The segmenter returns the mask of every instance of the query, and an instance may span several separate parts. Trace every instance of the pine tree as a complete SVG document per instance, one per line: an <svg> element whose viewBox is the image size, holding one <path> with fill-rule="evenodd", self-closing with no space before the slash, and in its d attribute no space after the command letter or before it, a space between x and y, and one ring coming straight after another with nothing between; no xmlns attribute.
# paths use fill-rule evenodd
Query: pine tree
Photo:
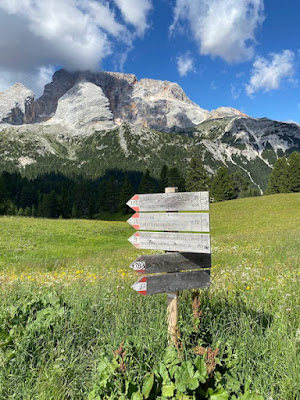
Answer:
<svg viewBox="0 0 300 400"><path fill-rule="evenodd" d="M147 169L145 173L144 175L143 173L139 186L138 191L140 194L155 193L156 191L156 187L154 179L150 176L150 171Z"/></svg>
<svg viewBox="0 0 300 400"><path fill-rule="evenodd" d="M165 192L165 188L169 186L168 179L168 174L169 170L167 165L163 165L163 166L160 172L159 184L159 188L160 192L164 193Z"/></svg>
<svg viewBox="0 0 300 400"><path fill-rule="evenodd" d="M131 210L126 204L129 199L134 195L134 190L128 177L128 175L126 175L120 191L119 199L119 203L118 207L119 211L123 214L127 214L131 212Z"/></svg>
<svg viewBox="0 0 300 400"><path fill-rule="evenodd" d="M275 163L274 167L270 175L268 184L266 192L268 194L284 193L288 192L288 166L286 157L283 157L278 159Z"/></svg>
<svg viewBox="0 0 300 400"><path fill-rule="evenodd" d="M185 191L185 184L184 179L177 167L173 167L169 169L168 174L168 186L171 187L177 187L179 192Z"/></svg>
<svg viewBox="0 0 300 400"><path fill-rule="evenodd" d="M24 214L26 217L31 217L32 213L31 207L27 206L25 209Z"/></svg>
<svg viewBox="0 0 300 400"><path fill-rule="evenodd" d="M211 196L213 197L214 201L218 201L229 200L235 198L236 198L236 196L234 192L234 183L226 167L221 167L217 172L216 176L213 180L211 188Z"/></svg>
<svg viewBox="0 0 300 400"><path fill-rule="evenodd" d="M230 176L232 177L234 184L234 190L236 197L242 198L245 197L251 196L251 192L249 188L249 181L243 173L239 171L237 171Z"/></svg>
<svg viewBox="0 0 300 400"><path fill-rule="evenodd" d="M300 153L296 152L294 152L288 157L287 162L287 184L288 192L300 192Z"/></svg>
<svg viewBox="0 0 300 400"><path fill-rule="evenodd" d="M204 165L201 159L199 158L192 158L190 162L190 164L187 171L186 182L185 186L187 191L207 191L209 187L209 180L210 182L209 176L207 172L204 167Z"/></svg>

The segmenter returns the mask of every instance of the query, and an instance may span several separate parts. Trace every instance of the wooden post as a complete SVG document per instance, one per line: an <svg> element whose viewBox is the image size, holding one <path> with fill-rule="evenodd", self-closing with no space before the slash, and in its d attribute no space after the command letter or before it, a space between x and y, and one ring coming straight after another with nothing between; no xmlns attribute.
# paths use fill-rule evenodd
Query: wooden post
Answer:
<svg viewBox="0 0 300 400"><path fill-rule="evenodd" d="M178 300L179 292L173 292L171 293L167 293L167 307L168 329L168 339L169 343L174 343L172 344L176 346L177 342L177 338L178 330L177 326L178 322ZM174 193L178 192L178 188L176 187L168 187L166 188L165 189L165 193Z"/></svg>

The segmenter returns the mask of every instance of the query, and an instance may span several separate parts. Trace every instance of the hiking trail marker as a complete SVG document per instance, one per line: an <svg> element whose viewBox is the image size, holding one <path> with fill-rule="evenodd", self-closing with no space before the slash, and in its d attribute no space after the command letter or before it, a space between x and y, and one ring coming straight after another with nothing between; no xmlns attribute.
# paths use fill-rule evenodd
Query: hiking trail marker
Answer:
<svg viewBox="0 0 300 400"><path fill-rule="evenodd" d="M168 327L169 338L175 344L177 340L178 298L179 291L208 287L210 283L211 253L210 240L210 228L209 213L200 211L209 211L209 192L188 192L178 193L176 188L165 188L165 193L134 195L126 204L136 212L127 222L137 230L146 231L152 230L152 232L137 232L128 239L136 248L147 249L165 250L167 254L144 255L137 258L130 266L135 271L141 274L147 274L132 285L133 289L144 296L159 293L168 293ZM194 213L186 212L178 213L181 211L199 211Z"/></svg>

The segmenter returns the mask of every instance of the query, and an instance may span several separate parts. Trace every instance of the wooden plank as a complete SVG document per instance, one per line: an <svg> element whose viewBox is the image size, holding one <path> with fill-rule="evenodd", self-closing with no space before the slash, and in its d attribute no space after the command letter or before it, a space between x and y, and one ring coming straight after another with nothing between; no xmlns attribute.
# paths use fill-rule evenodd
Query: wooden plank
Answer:
<svg viewBox="0 0 300 400"><path fill-rule="evenodd" d="M172 292L176 292L182 290L187 290L200 288L204 287L208 287L210 284L210 276L204 269L199 271L183 272L169 274L159 275L152 275L143 277L136 282L136 283L132 285L132 288L144 296L149 295L160 293Z"/></svg>
<svg viewBox="0 0 300 400"><path fill-rule="evenodd" d="M153 249L162 250L184 252L203 253L210 254L210 234L186 233L148 232L137 232L128 239L136 248L149 249Z"/></svg>
<svg viewBox="0 0 300 400"><path fill-rule="evenodd" d="M209 219L209 213L166 213L136 213L126 221L137 230L176 231L205 232L210 232Z"/></svg>
<svg viewBox="0 0 300 400"><path fill-rule="evenodd" d="M167 253L165 254L149 255L145 255L141 256L134 261L130 266L136 272L146 274L166 272L178 272L186 270L192 270L211 267L211 254L191 253Z"/></svg>
<svg viewBox="0 0 300 400"><path fill-rule="evenodd" d="M181 192L179 193L169 193L147 194L137 194L130 199L126 204L130 207L136 212L165 211L209 211L209 196L208 192Z"/></svg>

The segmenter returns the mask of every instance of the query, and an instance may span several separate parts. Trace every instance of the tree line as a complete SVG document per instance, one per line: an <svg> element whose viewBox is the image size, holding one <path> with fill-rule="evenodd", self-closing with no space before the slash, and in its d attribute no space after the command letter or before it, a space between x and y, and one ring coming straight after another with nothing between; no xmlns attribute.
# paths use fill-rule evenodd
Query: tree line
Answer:
<svg viewBox="0 0 300 400"><path fill-rule="evenodd" d="M144 173L133 171L125 172L117 170L108 171L104 176L96 180L88 180L79 176L75 180L58 173L51 173L42 175L34 179L29 179L17 173L3 172L0 176L0 215L14 215L53 218L101 218L102 213L120 213L125 214L131 211L125 204L135 193L147 193L164 192L165 187L172 186L177 186L179 191L194 191L209 190L212 198L216 201L228 200L233 198L259 195L258 191L249 187L249 181L241 172L229 173L227 168L221 167L217 172L214 178L211 178L204 167L203 162L198 158L192 158L185 178L177 168L164 165L161 170L159 178L154 178L148 169Z"/></svg>
<svg viewBox="0 0 300 400"><path fill-rule="evenodd" d="M300 153L296 152L292 152L289 157L284 157L280 158L275 162L274 167L270 175L268 184L266 192L268 194L285 193L300 192Z"/></svg>

